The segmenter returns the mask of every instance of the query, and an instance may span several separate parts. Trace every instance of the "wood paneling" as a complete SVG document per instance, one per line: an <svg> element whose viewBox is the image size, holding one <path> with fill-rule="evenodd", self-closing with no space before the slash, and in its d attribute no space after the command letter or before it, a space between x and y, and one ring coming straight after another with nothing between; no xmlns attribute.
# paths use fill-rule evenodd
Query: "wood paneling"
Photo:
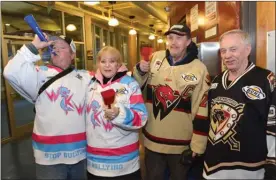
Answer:
<svg viewBox="0 0 276 180"><path fill-rule="evenodd" d="M266 55L267 49L266 47L267 43L267 32L274 30L275 30L275 9L276 3L274 2L257 2L257 28L256 53L257 58L256 59L256 64L261 67L266 68L266 64L267 54Z"/></svg>
<svg viewBox="0 0 276 180"><path fill-rule="evenodd" d="M137 62L137 35L128 35L128 49L129 53L128 64L128 68L131 72L133 69L133 68Z"/></svg>
<svg viewBox="0 0 276 180"><path fill-rule="evenodd" d="M192 37L198 36L197 37L197 43L201 42L212 41L218 41L220 35L229 30L233 29L240 28L240 6L241 6L240 2L217 2L218 16L217 20L218 26L218 32L216 36L212 38L206 39L205 38L205 30L210 29L208 28L213 27L208 24L201 25L200 24L198 29L192 32ZM199 17L204 17L205 15L205 2L175 2L171 3L171 9L172 9L169 16L171 25L172 25L178 22L186 15L187 24L190 26L190 11L193 6L197 4L198 4L198 13Z"/></svg>
<svg viewBox="0 0 276 180"><path fill-rule="evenodd" d="M87 51L89 51L89 50L93 52L92 30L92 23L91 16L87 15L84 16L85 35L86 51L85 53L84 51L84 55L87 56ZM93 61L95 61L96 58L94 56L94 60L90 60L87 59L86 69L91 70L93 70Z"/></svg>

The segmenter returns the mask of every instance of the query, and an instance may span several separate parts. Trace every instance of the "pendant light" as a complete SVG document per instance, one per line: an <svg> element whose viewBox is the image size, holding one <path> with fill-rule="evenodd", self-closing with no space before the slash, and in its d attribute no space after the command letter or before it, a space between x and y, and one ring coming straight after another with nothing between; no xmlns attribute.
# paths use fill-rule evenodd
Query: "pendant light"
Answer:
<svg viewBox="0 0 276 180"><path fill-rule="evenodd" d="M133 18L134 20L135 16L129 16L129 17L131 20L131 29L129 31L129 35L136 35L137 33L137 32L133 27L132 22L133 24Z"/></svg>
<svg viewBox="0 0 276 180"><path fill-rule="evenodd" d="M163 43L164 42L162 36L162 30L158 30L159 38L158 36L157 43Z"/></svg>
<svg viewBox="0 0 276 180"><path fill-rule="evenodd" d="M119 25L119 22L115 17L113 13L113 4L117 3L114 1L109 1L110 4L112 4L111 15L109 20L108 23L109 26L113 26L114 27Z"/></svg>
<svg viewBox="0 0 276 180"><path fill-rule="evenodd" d="M151 40L154 40L155 38L155 33L154 35L155 30L153 28L154 25L152 24L148 25L150 26L150 32L151 30L149 37L147 37Z"/></svg>

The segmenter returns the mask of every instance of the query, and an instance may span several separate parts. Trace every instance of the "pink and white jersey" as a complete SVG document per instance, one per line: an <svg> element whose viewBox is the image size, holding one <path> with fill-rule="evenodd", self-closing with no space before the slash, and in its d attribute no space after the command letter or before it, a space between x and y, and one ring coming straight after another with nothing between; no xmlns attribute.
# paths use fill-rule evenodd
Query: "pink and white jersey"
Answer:
<svg viewBox="0 0 276 180"><path fill-rule="evenodd" d="M86 158L86 146L85 123L85 106L86 102L85 97L86 89L91 78L90 74L86 71L82 71L74 70L68 74L57 80L53 83L43 92L38 97L38 92L41 86L51 78L63 70L54 66L35 66L33 63L41 59L39 55L35 55L24 45L17 53L13 59L8 63L4 70L4 75L16 91L30 102L35 104L36 113L32 138L35 159L36 163L44 165L65 164L74 164Z"/></svg>
<svg viewBox="0 0 276 180"><path fill-rule="evenodd" d="M87 149L87 168L90 173L97 176L114 177L129 174L135 172L140 168L139 157L139 129L145 125L147 120L147 112L138 83L131 77L127 75L125 66L122 66L119 70L120 76L115 76L116 78L104 85L102 82L103 78L98 70L93 81L89 86L87 96L88 94L86 110L87 111L86 124L86 129L88 146ZM116 93L114 105L119 108L119 115L111 121L105 120L103 109L104 104L101 92L110 89L114 89Z"/></svg>

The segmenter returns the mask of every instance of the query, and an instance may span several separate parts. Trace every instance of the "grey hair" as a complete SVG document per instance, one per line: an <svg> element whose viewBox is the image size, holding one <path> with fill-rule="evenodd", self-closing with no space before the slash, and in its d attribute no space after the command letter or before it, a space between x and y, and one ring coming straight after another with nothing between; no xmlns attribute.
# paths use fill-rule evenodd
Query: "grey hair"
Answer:
<svg viewBox="0 0 276 180"><path fill-rule="evenodd" d="M248 33L240 29L235 29L228 31L222 34L219 39L219 42L221 42L224 37L224 36L234 34L238 34L241 38L245 44L249 45L251 44L250 40L249 35Z"/></svg>

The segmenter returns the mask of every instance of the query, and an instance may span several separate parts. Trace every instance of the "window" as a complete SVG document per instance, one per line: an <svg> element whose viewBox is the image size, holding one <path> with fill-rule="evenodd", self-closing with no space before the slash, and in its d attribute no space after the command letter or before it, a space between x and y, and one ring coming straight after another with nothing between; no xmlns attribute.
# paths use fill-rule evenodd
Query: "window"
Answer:
<svg viewBox="0 0 276 180"><path fill-rule="evenodd" d="M85 65L84 54L84 45L82 44L76 44L76 52L75 65L77 68L78 69L85 69Z"/></svg>
<svg viewBox="0 0 276 180"><path fill-rule="evenodd" d="M94 58L95 59L94 64L96 64L96 58L98 53L101 49L103 47L108 45L110 46L114 46L115 48L115 38L114 33L97 25L93 25L93 32L92 32L94 39Z"/></svg>
<svg viewBox="0 0 276 180"><path fill-rule="evenodd" d="M24 20L24 17L29 14L32 14L36 20L38 25L39 25L43 32L48 33L54 35L60 35L62 32L62 17L61 12L58 11L53 9L48 13L47 8L45 7L40 6L31 4L26 2L16 2L15 6L15 2L11 2L5 1L1 3L1 10L2 14L3 26L2 30L4 35L13 35L20 36L33 37L34 35L33 31L29 26Z"/></svg>
<svg viewBox="0 0 276 180"><path fill-rule="evenodd" d="M110 32L110 45L114 47L116 47L115 42L115 36L113 32Z"/></svg>
<svg viewBox="0 0 276 180"><path fill-rule="evenodd" d="M71 38L72 38L76 45L76 53L75 62L74 64L77 69L86 69L85 65L84 46L83 25L83 18L81 17L65 13L64 12L65 30L65 35Z"/></svg>
<svg viewBox="0 0 276 180"><path fill-rule="evenodd" d="M107 30L103 29L103 46L110 45L109 40L109 32Z"/></svg>
<svg viewBox="0 0 276 180"><path fill-rule="evenodd" d="M128 47L127 43L128 44L127 40L128 40L127 36L123 35L121 37L121 52L124 63L127 65L128 59Z"/></svg>

